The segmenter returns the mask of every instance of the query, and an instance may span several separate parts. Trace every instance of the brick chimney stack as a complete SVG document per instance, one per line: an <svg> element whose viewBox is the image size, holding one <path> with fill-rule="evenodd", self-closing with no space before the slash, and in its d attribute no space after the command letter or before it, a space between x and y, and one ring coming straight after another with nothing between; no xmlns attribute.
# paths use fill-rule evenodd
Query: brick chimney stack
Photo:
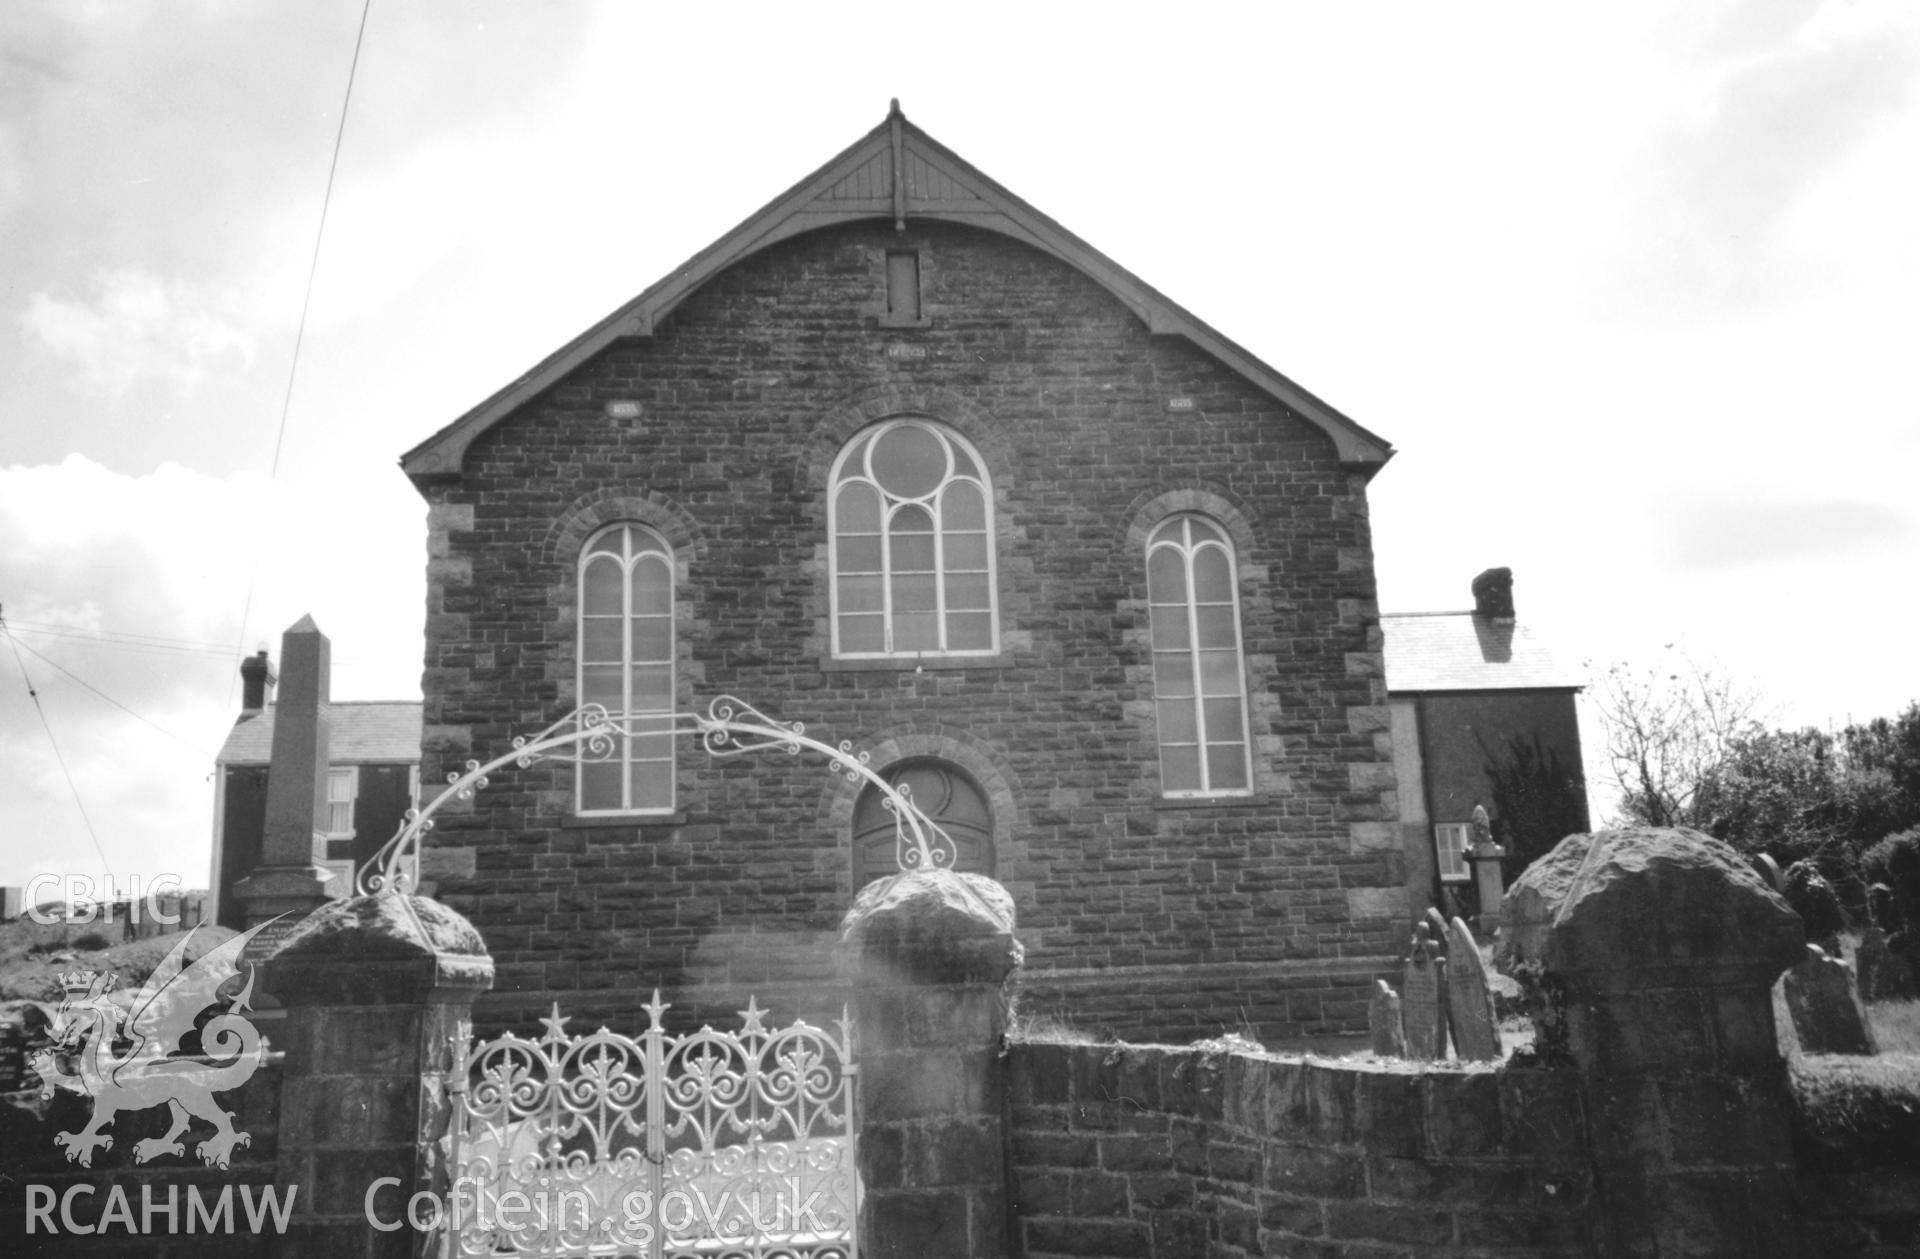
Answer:
<svg viewBox="0 0 1920 1259"><path fill-rule="evenodd" d="M240 668L243 684L242 713L258 713L264 709L274 686L278 680L270 664L267 651L263 648L257 654L242 661Z"/></svg>
<svg viewBox="0 0 1920 1259"><path fill-rule="evenodd" d="M1513 584L1512 569L1505 567L1487 569L1473 580L1471 588L1475 603L1475 615L1489 620L1496 624L1512 624L1516 619L1512 588Z"/></svg>

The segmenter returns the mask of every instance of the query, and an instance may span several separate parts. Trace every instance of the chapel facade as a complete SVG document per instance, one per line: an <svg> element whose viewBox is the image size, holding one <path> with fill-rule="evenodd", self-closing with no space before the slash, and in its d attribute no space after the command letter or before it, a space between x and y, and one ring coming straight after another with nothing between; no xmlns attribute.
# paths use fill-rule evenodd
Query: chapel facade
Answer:
<svg viewBox="0 0 1920 1259"><path fill-rule="evenodd" d="M894 869L894 826L877 793L807 756L716 757L670 727L725 695L866 757L952 835L963 868L992 875L1014 895L1025 958L1022 1010L1135 1039L1182 1040L1239 1028L1273 1039L1364 1028L1366 992L1404 938L1407 904L1367 507L1367 483L1392 452L1388 444L1235 345L907 122L896 108L881 125L684 265L402 459L430 509L423 782L496 755L584 704L601 704L629 730L600 761L511 769L437 824L426 855L434 893L484 932L498 979L477 1010L483 1024L528 1024L549 1010L629 1020L657 985L684 1010L734 1011L747 1001L838 1013L831 943L858 887Z"/></svg>

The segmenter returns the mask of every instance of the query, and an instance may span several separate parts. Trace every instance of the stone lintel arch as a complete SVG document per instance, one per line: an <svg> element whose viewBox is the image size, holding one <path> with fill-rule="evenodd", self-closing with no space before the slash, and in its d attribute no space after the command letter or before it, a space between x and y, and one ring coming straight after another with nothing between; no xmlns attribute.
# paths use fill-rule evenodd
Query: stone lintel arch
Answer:
<svg viewBox="0 0 1920 1259"><path fill-rule="evenodd" d="M825 410L813 424L807 451L807 483L825 492L832 465L850 440L863 429L890 418L916 415L947 426L970 442L989 464L988 472L997 489L1012 468L1014 452L999 419L965 395L943 387L902 382L871 387Z"/></svg>
<svg viewBox="0 0 1920 1259"><path fill-rule="evenodd" d="M608 488L581 495L555 518L548 528L540 546L539 559L547 568L576 564L581 549L594 534L606 526L623 522L640 523L655 530L671 545L680 564L705 560L706 536L695 519L671 500L653 492Z"/></svg>
<svg viewBox="0 0 1920 1259"><path fill-rule="evenodd" d="M1227 530L1235 549L1244 580L1258 541L1253 522L1254 515L1238 497L1223 487L1194 482L1183 486L1140 494L1128 507L1122 532L1114 541L1131 555L1144 556L1149 536L1161 522L1172 516L1185 513L1196 513L1214 519Z"/></svg>

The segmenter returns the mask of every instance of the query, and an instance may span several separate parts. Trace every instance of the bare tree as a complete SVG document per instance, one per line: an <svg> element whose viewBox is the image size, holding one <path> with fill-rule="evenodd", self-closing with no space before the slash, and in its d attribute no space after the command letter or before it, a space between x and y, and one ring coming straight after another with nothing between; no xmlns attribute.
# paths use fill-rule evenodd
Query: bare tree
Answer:
<svg viewBox="0 0 1920 1259"><path fill-rule="evenodd" d="M1757 693L1719 671L1669 647L1668 657L1657 666L1637 668L1616 662L1599 675L1589 691L1604 724L1609 767L1622 795L1621 807L1627 822L1655 826L1694 825L1693 806L1702 784L1710 780L1726 761L1737 739L1759 731Z"/></svg>

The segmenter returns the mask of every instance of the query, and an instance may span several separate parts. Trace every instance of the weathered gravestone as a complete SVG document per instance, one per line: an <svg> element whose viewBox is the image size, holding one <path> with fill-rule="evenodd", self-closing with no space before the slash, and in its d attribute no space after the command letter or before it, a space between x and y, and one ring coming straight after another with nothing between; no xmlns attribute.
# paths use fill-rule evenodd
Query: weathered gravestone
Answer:
<svg viewBox="0 0 1920 1259"><path fill-rule="evenodd" d="M1806 958L1788 971L1781 979L1786 1003L1804 1053L1873 1055L1878 1047L1860 1001L1852 969L1841 958L1831 957L1820 946L1808 944Z"/></svg>
<svg viewBox="0 0 1920 1259"><path fill-rule="evenodd" d="M1494 1061L1500 1057L1500 1048L1484 961L1472 933L1462 918L1455 918L1450 925L1446 971L1448 1023L1457 1056L1463 1060Z"/></svg>
<svg viewBox="0 0 1920 1259"><path fill-rule="evenodd" d="M1415 924L1415 936L1405 969L1401 997L1406 1055L1415 1060L1445 1059L1447 1051L1447 1007L1444 982L1445 960L1438 956L1426 921Z"/></svg>
<svg viewBox="0 0 1920 1259"><path fill-rule="evenodd" d="M1369 1004L1369 1017L1372 1053L1382 1057L1406 1057L1406 1046L1401 997L1383 980L1376 980L1376 987Z"/></svg>
<svg viewBox="0 0 1920 1259"><path fill-rule="evenodd" d="M1854 957L1858 987L1862 1000L1867 1002L1912 999L1915 991L1914 979L1906 960L1891 950L1886 933L1877 925L1869 925L1862 932Z"/></svg>

